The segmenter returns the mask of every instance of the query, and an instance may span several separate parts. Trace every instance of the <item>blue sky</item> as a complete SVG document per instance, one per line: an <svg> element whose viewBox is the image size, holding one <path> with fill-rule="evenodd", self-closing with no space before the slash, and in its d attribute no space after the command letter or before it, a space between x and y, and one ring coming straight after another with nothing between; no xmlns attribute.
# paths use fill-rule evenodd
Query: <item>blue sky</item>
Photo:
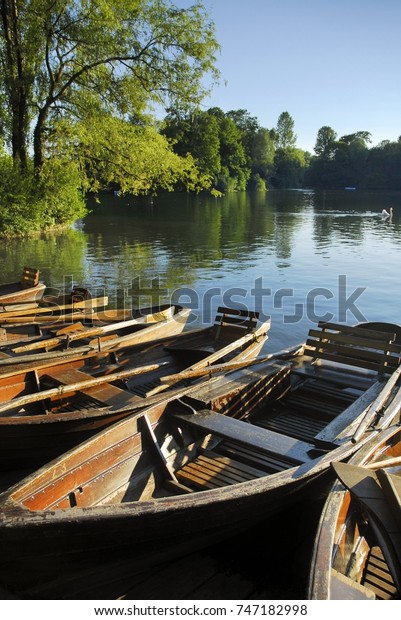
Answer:
<svg viewBox="0 0 401 620"><path fill-rule="evenodd" d="M204 102L204 107L218 106L225 112L234 109L245 109L258 120L262 127L271 128L275 126L281 112L288 111L294 120L298 147L313 152L317 133L320 127L329 124L340 136L358 131L370 131L373 146L386 139L396 141L401 134L401 0L202 0L216 27L216 37L221 46L217 64L222 76L221 83ZM178 0L174 3L184 8L190 6L192 1Z"/></svg>

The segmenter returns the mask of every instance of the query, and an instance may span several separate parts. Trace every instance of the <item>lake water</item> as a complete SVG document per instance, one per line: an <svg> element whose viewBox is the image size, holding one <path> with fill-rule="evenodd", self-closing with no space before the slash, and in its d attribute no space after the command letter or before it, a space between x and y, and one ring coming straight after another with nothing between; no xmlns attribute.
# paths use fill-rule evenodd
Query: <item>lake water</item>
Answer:
<svg viewBox="0 0 401 620"><path fill-rule="evenodd" d="M105 292L112 307L124 304L142 305L173 300L193 308L192 327L212 322L218 305L253 308L273 320L267 350L275 350L304 340L308 330L320 319L350 324L377 320L400 322L401 293L398 270L401 260L401 193L364 193L356 191L270 191L266 193L234 193L217 200L211 197L170 194L156 197L153 202L140 198L106 196L98 203L90 201L91 214L63 233L42 235L39 239L19 241L3 241L0 252L3 267L1 278L3 282L13 281L25 264L40 268L42 281L56 290L76 284L89 287L94 294ZM393 220L383 220L380 213L391 206L394 210Z"/></svg>

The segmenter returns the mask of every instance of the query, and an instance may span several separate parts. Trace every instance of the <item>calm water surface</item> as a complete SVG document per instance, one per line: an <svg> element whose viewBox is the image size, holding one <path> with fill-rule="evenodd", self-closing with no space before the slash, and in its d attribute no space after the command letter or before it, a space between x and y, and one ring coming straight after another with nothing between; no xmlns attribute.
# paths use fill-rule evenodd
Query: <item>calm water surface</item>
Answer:
<svg viewBox="0 0 401 620"><path fill-rule="evenodd" d="M268 348L273 350L304 340L308 329L320 319L351 323L378 320L400 322L401 292L398 280L401 261L401 193L363 193L356 191L321 192L303 191L271 191L266 193L238 193L219 199L174 194L159 196L150 204L144 199L105 197L98 203L90 202L91 214L63 234L50 234L34 240L3 242L0 253L3 266L1 279L4 283L13 280L25 264L38 267L47 286L57 289L69 288L73 284L87 286L95 293L107 292L111 306L129 303L144 305L153 302L175 300L193 309L193 326L213 321L217 306L235 304L258 310L273 319ZM381 219L381 210L392 206L394 210L392 221Z"/></svg>

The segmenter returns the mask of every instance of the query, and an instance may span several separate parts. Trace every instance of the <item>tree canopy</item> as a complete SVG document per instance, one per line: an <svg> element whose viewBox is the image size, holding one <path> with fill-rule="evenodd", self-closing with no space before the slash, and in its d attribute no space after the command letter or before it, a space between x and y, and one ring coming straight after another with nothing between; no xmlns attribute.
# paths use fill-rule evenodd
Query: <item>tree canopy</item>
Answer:
<svg viewBox="0 0 401 620"><path fill-rule="evenodd" d="M141 116L152 102L163 105L198 104L206 92L202 80L206 72L218 76L214 66L214 55L218 48L214 35L214 28L200 2L187 9L179 9L165 0L12 0L2 0L0 38L2 65L0 92L9 105L3 123L3 132L11 146L14 160L25 169L32 126L35 167L40 167L46 155L47 140L58 120L63 119L90 123L94 116L107 114L128 120L130 116Z"/></svg>
<svg viewBox="0 0 401 620"><path fill-rule="evenodd" d="M0 133L11 155L14 167L22 176L34 175L38 185L36 191L46 194L51 173L57 166L55 160L68 162L71 171L70 182L79 190L96 189L113 181L132 193L146 192L156 187L155 178L160 178L160 187L171 187L177 182L188 183L188 189L204 187L208 180L196 170L193 158L188 157L183 161L173 153L169 141L157 134L155 110L174 106L184 109L196 107L220 75L215 66L215 55L219 48L214 32L214 25L200 0L187 9L177 8L170 0L0 0ZM5 207L0 204L0 225Z"/></svg>

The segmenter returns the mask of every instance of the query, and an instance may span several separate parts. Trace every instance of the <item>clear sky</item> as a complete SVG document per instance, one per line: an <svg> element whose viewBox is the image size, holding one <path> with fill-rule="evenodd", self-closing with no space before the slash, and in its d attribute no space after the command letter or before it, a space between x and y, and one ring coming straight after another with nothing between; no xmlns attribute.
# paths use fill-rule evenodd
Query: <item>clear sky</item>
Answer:
<svg viewBox="0 0 401 620"><path fill-rule="evenodd" d="M221 86L214 87L211 95L204 103L206 109L215 105L224 111L244 109L257 119L262 127L273 128L283 110L289 112L294 121L298 148L313 152L318 130L325 125L332 127L339 137L358 131L369 131L372 136L371 147L386 139L396 141L401 134L401 0L202 0L216 27L216 37L221 47L217 65L222 75ZM189 7L193 2L178 0L174 3L182 7Z"/></svg>

